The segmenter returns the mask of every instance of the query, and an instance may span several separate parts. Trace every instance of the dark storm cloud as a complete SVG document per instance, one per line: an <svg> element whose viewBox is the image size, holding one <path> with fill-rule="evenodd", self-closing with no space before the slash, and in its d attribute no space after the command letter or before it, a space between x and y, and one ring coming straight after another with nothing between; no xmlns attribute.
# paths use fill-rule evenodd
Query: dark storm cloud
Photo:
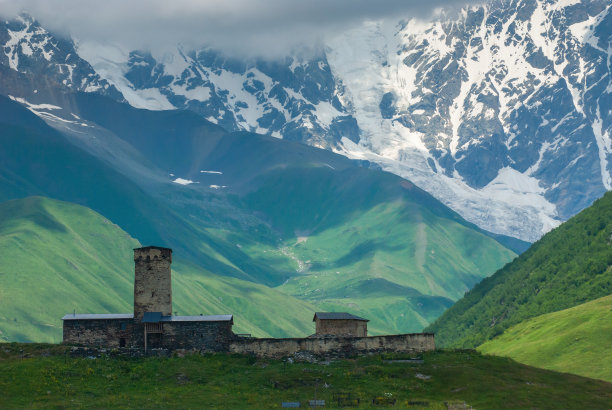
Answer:
<svg viewBox="0 0 612 410"><path fill-rule="evenodd" d="M215 47L240 53L263 54L281 53L298 43L311 43L365 21L390 18L397 19L414 17L427 18L435 9L465 5L466 0L224 0L46 0L0 0L0 13L8 18L22 11L27 11L44 25L54 30L70 34L79 39L117 42L131 48L164 47L178 44L193 45L209 44Z"/></svg>

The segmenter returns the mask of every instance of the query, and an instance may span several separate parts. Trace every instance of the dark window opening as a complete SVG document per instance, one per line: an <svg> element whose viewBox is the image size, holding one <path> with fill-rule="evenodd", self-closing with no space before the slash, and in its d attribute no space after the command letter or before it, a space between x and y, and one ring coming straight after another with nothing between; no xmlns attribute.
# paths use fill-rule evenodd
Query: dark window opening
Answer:
<svg viewBox="0 0 612 410"><path fill-rule="evenodd" d="M120 338L119 343L119 347L125 347L126 345L126 339L124 338Z"/></svg>
<svg viewBox="0 0 612 410"><path fill-rule="evenodd" d="M126 330L127 326L127 323L123 322L120 325L120 329L122 330Z"/></svg>

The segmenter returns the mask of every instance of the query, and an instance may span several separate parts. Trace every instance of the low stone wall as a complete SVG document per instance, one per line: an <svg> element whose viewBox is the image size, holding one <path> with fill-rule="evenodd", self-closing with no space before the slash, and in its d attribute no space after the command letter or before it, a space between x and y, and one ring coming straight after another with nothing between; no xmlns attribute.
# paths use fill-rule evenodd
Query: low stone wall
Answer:
<svg viewBox="0 0 612 410"><path fill-rule="evenodd" d="M231 353L248 354L268 358L280 358L293 355L298 352L307 352L317 356L349 357L362 354L391 352L402 353L417 353L435 350L434 333L419 333L417 334L409 334L363 337L322 337L300 338L281 339L267 338L262 339L252 338L241 339L230 344L229 348Z"/></svg>

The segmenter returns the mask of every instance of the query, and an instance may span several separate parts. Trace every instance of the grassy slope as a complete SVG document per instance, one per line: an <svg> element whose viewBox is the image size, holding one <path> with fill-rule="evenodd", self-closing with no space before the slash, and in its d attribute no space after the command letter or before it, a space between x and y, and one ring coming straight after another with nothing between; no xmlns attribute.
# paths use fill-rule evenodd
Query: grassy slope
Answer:
<svg viewBox="0 0 612 410"><path fill-rule="evenodd" d="M127 407L132 408L280 408L281 401L301 401L303 407L314 395L315 385L317 399L325 400L328 407L335 408L334 393L344 392L361 399L360 408L370 408L373 398L389 396L397 400L396 407L411 408L448 409L446 403L465 403L479 409L522 408L554 409L563 408L608 409L612 398L612 384L583 377L525 366L506 358L483 356L473 351L433 352L423 355L424 365L384 364L379 355L353 360L335 361L328 365L303 363L285 364L280 361L259 361L251 357L223 355L188 355L183 358L105 359L72 358L64 354L66 347L11 344L0 347L0 408L94 407L101 408Z"/></svg>
<svg viewBox="0 0 612 410"><path fill-rule="evenodd" d="M199 203L183 214L169 206L166 190L156 198L104 162L75 146L29 111L16 103L0 96L0 128L2 135L2 149L0 153L0 201L39 195L76 203L95 210L119 225L133 237L144 243L172 247L181 258L190 260L220 275L235 277L269 285L281 283L284 279L275 269L258 263L234 245L212 237L202 227L192 223L191 215L206 207L208 203ZM229 214L239 213L228 205L222 210ZM233 229L242 234L242 226L238 225ZM170 183L171 188L183 188ZM251 227L258 228L257 224L251 223ZM189 198L180 198L187 203Z"/></svg>
<svg viewBox="0 0 612 410"><path fill-rule="evenodd" d="M501 334L510 327L532 317L569 308L612 293L612 247L610 235L612 231L612 192L608 192L591 206L546 235L511 263L477 285L426 330L436 333L438 345L464 347L474 347Z"/></svg>
<svg viewBox="0 0 612 410"><path fill-rule="evenodd" d="M41 197L29 198L0 203L0 340L23 341L61 341L61 316L74 310L81 313L114 313L131 312L133 295L133 248L139 246L138 242L102 216L85 207ZM216 313L235 313L236 331L252 333L261 336L268 335L279 336L283 335L304 336L312 333L311 313L317 309L310 304L282 294L264 286L241 280L214 275L196 266L176 261L173 271L174 309L181 314Z"/></svg>
<svg viewBox="0 0 612 410"><path fill-rule="evenodd" d="M74 310L93 312L129 312L127 300L130 294L131 278L127 275L131 250L140 244L115 225L89 209L62 202L33 197L22 200L11 201L0 204L0 301L0 324L1 338L5 340L61 341L61 316Z"/></svg>
<svg viewBox="0 0 612 410"><path fill-rule="evenodd" d="M277 289L294 296L314 302L328 310L346 310L381 320L384 325L372 330L382 333L419 331L438 316L477 282L514 257L514 253L461 221L453 212L438 206L435 200L407 181L385 173L374 173L359 169L338 172L324 166L313 166L309 168L290 168L268 175L260 188L245 197L248 206L260 212L285 238L282 251L300 262L301 272Z"/></svg>
<svg viewBox="0 0 612 410"><path fill-rule="evenodd" d="M612 382L612 344L610 340L612 333L612 294L572 308L532 318L508 329L500 336L480 346L478 350L484 353L510 357L525 364L558 371L569 372L592 378L596 378Z"/></svg>

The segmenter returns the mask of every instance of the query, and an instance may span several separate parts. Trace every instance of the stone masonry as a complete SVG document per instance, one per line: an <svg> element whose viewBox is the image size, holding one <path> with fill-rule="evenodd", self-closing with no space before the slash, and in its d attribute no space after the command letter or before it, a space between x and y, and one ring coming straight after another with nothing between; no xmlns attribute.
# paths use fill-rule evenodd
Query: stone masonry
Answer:
<svg viewBox="0 0 612 410"><path fill-rule="evenodd" d="M345 312L317 312L314 316L313 321L315 322L316 326L315 336L333 335L338 336L363 337L367 337L367 324L368 320Z"/></svg>
<svg viewBox="0 0 612 410"><path fill-rule="evenodd" d="M85 315L66 315L74 317L68 321L64 316L63 335L64 343L71 343L89 346L103 346L112 348L125 347L130 345L133 338L135 325L131 314L124 315L107 315L109 318L99 319L84 318Z"/></svg>
<svg viewBox="0 0 612 410"><path fill-rule="evenodd" d="M418 334L410 334L364 337L338 337L334 336L317 338L301 338L279 339L268 338L262 339L238 339L230 344L230 352L234 353L247 354L267 358L280 358L290 356L300 352L306 352L318 356L349 357L361 354L394 352L399 353L415 354L435 350L434 333L420 333Z"/></svg>
<svg viewBox="0 0 612 410"><path fill-rule="evenodd" d="M134 250L135 271L134 294L134 320L141 320L145 312L160 312L166 316L172 316L172 300L171 277L172 249L149 246L150 247L139 248Z"/></svg>

